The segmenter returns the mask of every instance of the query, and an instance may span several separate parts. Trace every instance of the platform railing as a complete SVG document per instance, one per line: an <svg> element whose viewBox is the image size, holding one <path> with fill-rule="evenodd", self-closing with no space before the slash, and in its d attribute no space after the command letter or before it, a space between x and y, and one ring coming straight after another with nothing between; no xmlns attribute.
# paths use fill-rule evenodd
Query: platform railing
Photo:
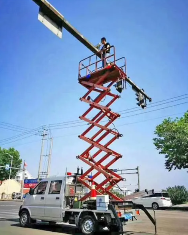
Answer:
<svg viewBox="0 0 188 235"><path fill-rule="evenodd" d="M98 66L104 59L104 67L106 67L106 61L110 61L110 63L114 63L115 64L116 59L115 52L115 48L114 46L110 46L110 50L111 48L113 52L110 55L106 56L106 51L105 53L105 57L103 60L103 55L104 51L99 51L99 53L98 55L94 54L84 59L79 62L79 68L78 79L84 76L86 76L91 73L92 73L104 68L101 65L100 67ZM80 73L84 71L85 69L85 74L83 75ZM95 58L93 63L92 61L93 57L94 59ZM99 57L100 54L100 59ZM88 65L85 65L86 64Z"/></svg>
<svg viewBox="0 0 188 235"><path fill-rule="evenodd" d="M103 66L99 65L103 61L103 57L101 60L96 54L92 54L92 55L84 59L79 62L79 66L78 79L79 79L82 77L84 77L90 74L98 71L103 69ZM104 58L104 68L106 65L106 61L108 60L110 64L116 64L126 75L127 70L126 61L125 57L123 57L116 59L115 52L115 47L113 46L109 47L113 49L113 53L108 56ZM100 57L102 57L102 54L104 52L98 52L101 54ZM108 58L112 58L111 60ZM91 60L96 59L93 61ZM120 65L119 63L120 61Z"/></svg>

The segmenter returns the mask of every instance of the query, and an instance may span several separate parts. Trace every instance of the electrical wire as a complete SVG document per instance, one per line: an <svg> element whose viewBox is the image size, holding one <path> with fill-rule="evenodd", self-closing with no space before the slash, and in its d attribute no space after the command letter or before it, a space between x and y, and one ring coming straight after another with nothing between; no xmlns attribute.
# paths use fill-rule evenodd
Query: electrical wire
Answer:
<svg viewBox="0 0 188 235"><path fill-rule="evenodd" d="M8 123L4 122L0 122L0 129L5 129L13 131L15 131L20 132L18 131L22 132L30 129L28 128L23 127L16 125L15 125Z"/></svg>
<svg viewBox="0 0 188 235"><path fill-rule="evenodd" d="M158 103L165 104L178 101L178 100L187 99L188 97L188 94L185 94L184 95L178 96L163 100L152 103L154 104L158 104L156 105L151 105L153 104L147 105L150 107L146 107L148 108L146 109L151 108L161 105ZM74 120L72 121L68 121L59 123L49 124L49 127L52 128L55 126L60 126L69 124L73 124L71 125L82 123L82 121L78 120ZM133 108L132 108L124 110L118 111L118 113L122 114L120 113L127 114L125 113L135 112L140 110L140 107L135 107ZM183 98L172 101L166 102L165 101L172 99L178 98L183 96L187 96ZM145 111L144 113L146 113Z"/></svg>
<svg viewBox="0 0 188 235"><path fill-rule="evenodd" d="M4 142L9 141L20 138L21 137L25 135L30 135L32 132L33 134L31 135L34 135L38 132L37 131L41 130L43 126L41 127L35 128L28 131L26 131L18 135L10 137L0 140L0 144Z"/></svg>
<svg viewBox="0 0 188 235"><path fill-rule="evenodd" d="M44 126L42 126L40 127L26 131L18 135L4 139L0 140L0 144L3 143L5 144L17 141L24 139L24 138L21 137L31 134L32 133L34 135L38 134L35 132L39 132ZM74 124L79 123L83 122L79 120L77 121L69 121L60 123L50 124L48 126L50 129L55 130L62 129L80 127L88 125L86 124L76 125ZM144 114L161 110L168 108L173 107L184 104L188 103L188 102L183 102L185 103L181 103L169 106L158 108L160 109L151 110L144 112L122 117L120 118L126 118L140 115ZM174 97L156 102L154 103L158 103L162 102L164 103L162 104L171 103L169 102L164 102L165 101L181 97L188 95L186 94L182 94L184 95ZM171 102L175 102L181 99L178 99L173 101ZM132 109L127 109L127 113L130 113L128 112ZM188 97L183 97L185 98L180 98L183 99L184 99L188 98ZM160 104L157 105L153 106L153 107L160 105ZM120 112L124 112L123 110ZM152 107L152 106L150 106L151 109ZM124 115L126 113L125 111ZM103 122L105 121L100 121ZM19 127L21 126L16 126ZM27 138L29 137L24 137ZM135 109L134 107L133 109ZM134 112L136 112L135 110ZM33 135L29 135L31 136Z"/></svg>
<svg viewBox="0 0 188 235"><path fill-rule="evenodd" d="M18 139L8 142L6 142L2 144L0 144L1 146L5 145L18 141L28 138L34 135L29 135L29 136L21 138L22 139Z"/></svg>
<svg viewBox="0 0 188 235"><path fill-rule="evenodd" d="M30 128L21 127L23 126L15 125L10 123L4 122L0 122L0 125L3 125L12 127L24 130L28 130Z"/></svg>
<svg viewBox="0 0 188 235"><path fill-rule="evenodd" d="M148 113L154 112L162 110L173 107L188 103L188 102L184 102L182 103L176 104L169 106L163 107L158 109L146 111L146 112L139 113L127 116L123 116L118 119L123 119L125 118L137 116L142 115ZM78 127L87 126L87 124L81 124L83 125L79 125L67 126L69 125L64 126L54 127L50 126L51 129L53 130L64 129ZM106 121L102 121L100 122L104 122Z"/></svg>
<svg viewBox="0 0 188 235"><path fill-rule="evenodd" d="M173 107L188 103L188 102L183 102L185 103L181 103L169 106L160 108L158 109L148 111L141 113L131 115L122 117L120 118L134 117L132 116L142 115L148 113L150 113L156 111L163 110L164 109Z"/></svg>
<svg viewBox="0 0 188 235"><path fill-rule="evenodd" d="M155 105L150 105L149 108L157 107L157 106L164 105L164 104L172 103L172 101L164 102L163 103L160 103ZM130 111L120 111L119 113L130 113L130 112L135 112L133 109L132 111L130 110ZM187 99L188 97L180 98L180 99L175 100L176 101ZM138 108L137 109L138 110ZM173 101L174 102L174 101Z"/></svg>
<svg viewBox="0 0 188 235"><path fill-rule="evenodd" d="M154 120L162 118L166 118L171 117L175 115L183 114L185 112L178 112L180 113L176 113L167 115L154 118L144 120L130 123L126 123L118 125L119 126L123 126L127 125L136 124L140 123ZM77 133L73 133L75 134L71 134L56 136L54 136L53 139L62 138L69 136L76 136L79 134ZM42 140L36 140L38 141L33 141L21 144L15 145L13 146L18 146L26 144L28 144L36 142L40 142Z"/></svg>

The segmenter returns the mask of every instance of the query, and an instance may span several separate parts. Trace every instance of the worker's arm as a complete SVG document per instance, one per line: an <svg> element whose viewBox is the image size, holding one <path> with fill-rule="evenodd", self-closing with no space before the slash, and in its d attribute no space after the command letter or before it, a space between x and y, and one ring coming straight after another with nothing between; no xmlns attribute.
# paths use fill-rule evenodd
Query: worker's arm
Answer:
<svg viewBox="0 0 188 235"><path fill-rule="evenodd" d="M105 49L104 46L101 48L101 51L106 51L110 46L110 44L108 42ZM103 48L104 48L104 49L103 50Z"/></svg>

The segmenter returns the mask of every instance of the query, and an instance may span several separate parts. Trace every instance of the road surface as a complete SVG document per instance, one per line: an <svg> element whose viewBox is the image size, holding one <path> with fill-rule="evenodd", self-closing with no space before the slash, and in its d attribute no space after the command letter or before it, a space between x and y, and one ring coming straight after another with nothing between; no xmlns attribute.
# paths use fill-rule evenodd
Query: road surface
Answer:
<svg viewBox="0 0 188 235"><path fill-rule="evenodd" d="M44 223L36 225L32 228L23 228L19 227L18 218L18 211L21 204L20 202L4 202L0 201L0 234L5 235L58 235L62 235L73 234L73 226L69 226L60 224L54 226L50 226ZM174 211L168 211L160 210L156 211L157 225L157 229L158 235L188 235L188 212ZM144 235L142 234L149 235L154 234L154 227L146 216L142 212L140 216L136 217L139 219L136 221L130 222L125 228L127 235ZM152 215L153 215L153 211L149 211Z"/></svg>

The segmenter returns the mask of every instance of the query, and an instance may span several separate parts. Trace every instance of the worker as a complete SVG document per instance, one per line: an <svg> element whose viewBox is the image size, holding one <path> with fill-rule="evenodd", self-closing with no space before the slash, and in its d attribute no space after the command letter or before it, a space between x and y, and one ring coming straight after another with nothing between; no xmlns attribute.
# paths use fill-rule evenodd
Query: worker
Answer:
<svg viewBox="0 0 188 235"><path fill-rule="evenodd" d="M106 38L104 37L102 38L101 39L101 44L103 45L100 51L100 52L102 56L102 66L104 69L105 65L105 59L106 61L106 66L110 63L108 59L105 58L109 56L110 56L110 43L106 42Z"/></svg>

